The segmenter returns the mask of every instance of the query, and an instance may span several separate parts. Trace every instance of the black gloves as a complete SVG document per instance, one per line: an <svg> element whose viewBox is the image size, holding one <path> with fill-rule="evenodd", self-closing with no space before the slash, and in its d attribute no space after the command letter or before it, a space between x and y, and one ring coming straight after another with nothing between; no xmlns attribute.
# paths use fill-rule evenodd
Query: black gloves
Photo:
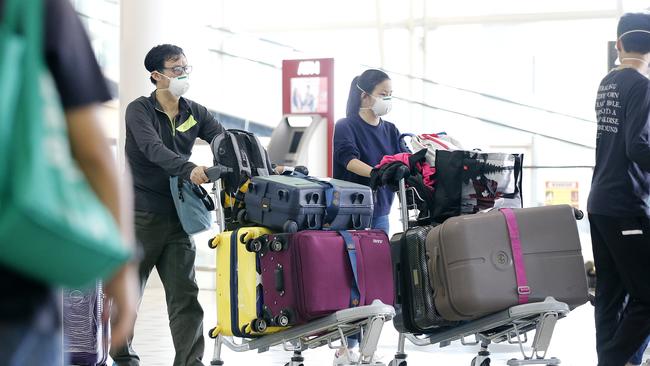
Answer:
<svg viewBox="0 0 650 366"><path fill-rule="evenodd" d="M299 166L291 167L285 166L283 172L281 173L282 175L307 176L309 175L309 171L307 167L305 166Z"/></svg>
<svg viewBox="0 0 650 366"><path fill-rule="evenodd" d="M399 181L403 178L409 177L410 173L408 166L403 163L398 161L396 161L386 164L385 164L378 168L373 168L370 174L370 185L371 189L375 190L382 186L388 186L391 190L396 191L399 189Z"/></svg>
<svg viewBox="0 0 650 366"><path fill-rule="evenodd" d="M305 166L295 166L294 169L295 172L298 172L303 174L307 176L309 175L309 171L307 167Z"/></svg>
<svg viewBox="0 0 650 366"><path fill-rule="evenodd" d="M421 150L411 155L408 159L411 170L414 170L418 162L423 164L426 163L426 155L428 151L427 149L421 149Z"/></svg>

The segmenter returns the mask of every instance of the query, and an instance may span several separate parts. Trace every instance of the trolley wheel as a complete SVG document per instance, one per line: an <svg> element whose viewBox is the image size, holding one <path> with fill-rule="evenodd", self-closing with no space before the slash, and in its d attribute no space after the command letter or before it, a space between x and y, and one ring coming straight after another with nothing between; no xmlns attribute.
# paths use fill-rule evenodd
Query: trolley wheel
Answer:
<svg viewBox="0 0 650 366"><path fill-rule="evenodd" d="M476 362L476 358L475 356L471 363L471 366L490 366L490 358L487 358L482 361L480 365L477 365Z"/></svg>
<svg viewBox="0 0 650 366"><path fill-rule="evenodd" d="M257 253L261 251L263 247L263 244L261 240L257 239L252 239L245 244L247 251Z"/></svg>
<svg viewBox="0 0 650 366"><path fill-rule="evenodd" d="M237 214L237 221L241 224L245 224L248 222L248 218L247 213L245 209L241 209Z"/></svg>
<svg viewBox="0 0 650 366"><path fill-rule="evenodd" d="M274 252L278 252L282 251L284 246L282 242L283 241L277 240L279 239L274 239L270 244L270 250Z"/></svg>
<svg viewBox="0 0 650 366"><path fill-rule="evenodd" d="M398 360L394 359L390 361L388 366L407 366L407 361L405 360Z"/></svg>
<svg viewBox="0 0 650 366"><path fill-rule="evenodd" d="M287 233L294 233L298 231L298 225L295 221L291 220L287 220L283 225L283 231Z"/></svg>
<svg viewBox="0 0 650 366"><path fill-rule="evenodd" d="M264 332L267 328L267 324L265 320L260 318L253 320L252 327L253 331L260 333Z"/></svg>

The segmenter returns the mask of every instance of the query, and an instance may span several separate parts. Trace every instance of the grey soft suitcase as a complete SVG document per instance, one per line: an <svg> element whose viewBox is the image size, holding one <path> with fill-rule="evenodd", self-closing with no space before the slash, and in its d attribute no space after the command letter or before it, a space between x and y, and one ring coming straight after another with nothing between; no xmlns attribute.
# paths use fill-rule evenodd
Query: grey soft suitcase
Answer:
<svg viewBox="0 0 650 366"><path fill-rule="evenodd" d="M542 301L549 295L573 308L587 302L588 289L574 209L566 204L542 207L496 210L485 213L448 218L443 224L430 230L427 236L427 251L430 258L429 262L432 286L435 292L435 307L446 320L468 320L499 311L521 303ZM513 254L511 239L518 236L522 255ZM509 212L514 219L508 225L504 212Z"/></svg>
<svg viewBox="0 0 650 366"><path fill-rule="evenodd" d="M322 229L343 230L351 229L360 230L370 227L373 210L373 201L372 192L369 187L362 185L337 179L319 180L315 178L279 175L253 177L245 197L245 221L251 222L285 232L294 232L307 229L316 230Z"/></svg>
<svg viewBox="0 0 650 366"><path fill-rule="evenodd" d="M103 320L103 311L110 312L110 303L104 297L102 281L97 281L95 286L87 289L63 289L63 329L66 357L71 365L86 366L105 366L107 361L110 338L109 324ZM105 311L104 306L109 306Z"/></svg>

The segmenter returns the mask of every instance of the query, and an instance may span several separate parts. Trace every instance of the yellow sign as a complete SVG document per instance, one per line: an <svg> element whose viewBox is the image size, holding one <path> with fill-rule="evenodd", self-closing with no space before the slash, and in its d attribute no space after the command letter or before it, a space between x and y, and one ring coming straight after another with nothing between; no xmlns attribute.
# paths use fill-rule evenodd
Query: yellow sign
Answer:
<svg viewBox="0 0 650 366"><path fill-rule="evenodd" d="M545 200L545 205L569 204L574 207L578 208L579 204L579 195L578 182L560 181L546 181Z"/></svg>

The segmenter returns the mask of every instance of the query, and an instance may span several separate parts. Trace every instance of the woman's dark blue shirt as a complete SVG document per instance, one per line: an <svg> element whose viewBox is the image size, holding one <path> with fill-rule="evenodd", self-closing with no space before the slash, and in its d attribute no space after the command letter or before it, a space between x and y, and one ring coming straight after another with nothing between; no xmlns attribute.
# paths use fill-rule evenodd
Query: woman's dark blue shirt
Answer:
<svg viewBox="0 0 650 366"><path fill-rule="evenodd" d="M405 152L400 144L400 132L393 123L380 119L380 123L376 127L367 123L358 115L344 118L338 121L335 126L333 142L333 178L369 185L369 178L358 175L347 170L347 164L353 159L357 159L373 167L377 165L385 155L392 155ZM382 187L377 191L374 210L374 217L388 215L395 194L386 187Z"/></svg>

